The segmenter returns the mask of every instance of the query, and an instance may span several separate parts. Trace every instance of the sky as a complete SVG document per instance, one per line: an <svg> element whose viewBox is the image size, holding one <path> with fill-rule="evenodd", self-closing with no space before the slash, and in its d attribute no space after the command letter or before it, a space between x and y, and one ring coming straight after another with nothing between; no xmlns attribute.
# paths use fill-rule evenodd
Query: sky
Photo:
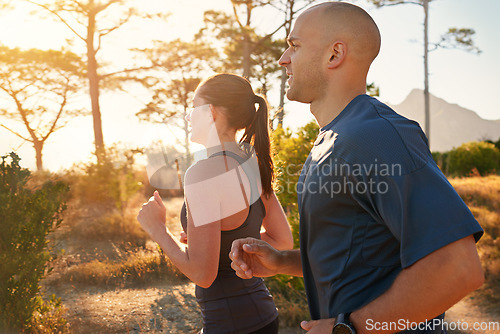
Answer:
<svg viewBox="0 0 500 334"><path fill-rule="evenodd" d="M474 38L475 44L483 51L479 56L459 50L440 49L430 53L430 92L434 95L474 111L481 117L487 119L500 119L500 107L496 104L498 91L496 79L500 77L500 38L497 32L497 16L500 11L500 0L436 0L430 3L429 26L429 42L437 41L450 27L471 28L476 31ZM373 64L368 76L368 82L373 82L380 87L380 100L394 105L400 103L415 88L423 89L423 7L409 4L387 7L378 9L364 0L352 1L368 11L378 25L382 36L381 52ZM134 0L142 9L149 12L161 11L172 13L167 21L161 24L132 24L109 35L102 52L110 64L123 64L127 45L132 44L137 47L147 46L150 40L157 39L171 40L178 37L189 40L202 25L204 11L210 9L231 11L230 0L181 0ZM146 146L153 133L171 141L180 135L165 128L139 122L135 115L147 101L148 92L131 86L127 93L103 93L101 103L104 137L107 146L117 142L123 146ZM60 23L29 14L35 8L17 0L14 11L0 13L0 43L11 47L52 49L59 49L72 34ZM63 128L49 137L44 149L44 165L48 170L56 171L88 160L93 150L92 118L88 116L73 119ZM21 155L23 166L30 168L35 166L34 152L31 143L26 143L0 127L0 156L14 149ZM295 128L312 120L308 105L288 101L286 107L285 125ZM254 15L254 25L263 31L274 30L277 13L270 10L264 10ZM274 88L268 96L271 104L278 104L278 91ZM0 118L0 122L22 132L24 128ZM75 40L76 50L83 51L82 46ZM85 96L80 103L88 106L89 102Z"/></svg>

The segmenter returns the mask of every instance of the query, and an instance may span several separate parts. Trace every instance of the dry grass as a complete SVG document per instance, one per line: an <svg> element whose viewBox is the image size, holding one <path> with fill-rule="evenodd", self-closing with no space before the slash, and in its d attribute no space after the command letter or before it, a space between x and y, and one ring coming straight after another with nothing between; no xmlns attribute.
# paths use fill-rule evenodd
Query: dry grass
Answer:
<svg viewBox="0 0 500 334"><path fill-rule="evenodd" d="M453 178L449 180L460 195L469 206L476 207L485 206L494 211L500 211L500 176L496 175L491 175L483 177Z"/></svg>
<svg viewBox="0 0 500 334"><path fill-rule="evenodd" d="M500 309L500 176L496 175L492 175L484 177L454 178L450 181L485 231L484 235L477 245L485 275L486 281L482 288L478 290L475 294L482 303L489 309Z"/></svg>
<svg viewBox="0 0 500 334"><path fill-rule="evenodd" d="M173 283L177 283L186 280L185 276L166 258L157 246L142 229L136 218L141 205L146 200L141 195L131 201L132 205L123 215L115 210L94 207L88 208L79 205L76 201L71 203L60 231L54 235L54 241L59 249L64 249L64 253L56 260L54 272L45 281L45 285L53 287L67 283L80 286L89 285L105 287L116 287L140 285L156 280L167 280ZM166 201L167 213L167 225L175 235L180 232L179 214L182 203L182 198L173 198Z"/></svg>
<svg viewBox="0 0 500 334"><path fill-rule="evenodd" d="M133 285L137 286L161 279L176 283L187 280L183 274L167 259L157 250L148 250L140 249L126 252L119 261L103 260L105 261L95 259L91 261L74 265L63 272L59 279L77 285L114 286L120 287Z"/></svg>

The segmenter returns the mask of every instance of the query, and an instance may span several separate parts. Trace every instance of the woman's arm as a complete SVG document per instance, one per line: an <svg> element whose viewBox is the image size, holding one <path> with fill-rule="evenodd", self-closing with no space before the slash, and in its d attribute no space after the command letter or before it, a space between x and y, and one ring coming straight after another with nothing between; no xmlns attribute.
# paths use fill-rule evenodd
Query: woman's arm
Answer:
<svg viewBox="0 0 500 334"><path fill-rule="evenodd" d="M165 226L166 209L157 190L154 195L148 202L144 204L137 218L146 232L150 235L153 240L157 242L175 266L196 284L202 287L209 287L213 282L217 276L217 272L220 248L220 221L217 221L196 227L193 222L189 209L188 210L188 225L187 227L189 236L187 248L179 243Z"/></svg>
<svg viewBox="0 0 500 334"><path fill-rule="evenodd" d="M265 241L278 250L293 249L293 237L285 213L274 192L267 199L265 195L261 196L263 202L266 210L266 215L263 221L263 226L265 231L261 232L261 239Z"/></svg>

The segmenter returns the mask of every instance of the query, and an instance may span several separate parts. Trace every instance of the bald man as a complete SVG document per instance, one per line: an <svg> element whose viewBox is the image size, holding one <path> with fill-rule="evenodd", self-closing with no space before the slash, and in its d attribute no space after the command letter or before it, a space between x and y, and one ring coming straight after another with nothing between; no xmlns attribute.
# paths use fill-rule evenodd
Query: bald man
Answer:
<svg viewBox="0 0 500 334"><path fill-rule="evenodd" d="M375 22L362 8L347 3L327 2L310 8L299 16L288 38L289 46L278 63L286 68L289 78L287 96L291 100L307 103L321 128L310 154L305 163L298 184L298 204L300 216L300 250L276 251L265 242L251 238L236 240L231 250L232 266L239 277L270 276L280 273L303 276L312 320L300 325L310 333L446 333L446 325L443 321L446 310L483 283L484 277L475 245L483 231L471 213L436 165L429 150L427 140L417 123L400 116L383 103L365 94L367 73L380 48L380 34Z"/></svg>

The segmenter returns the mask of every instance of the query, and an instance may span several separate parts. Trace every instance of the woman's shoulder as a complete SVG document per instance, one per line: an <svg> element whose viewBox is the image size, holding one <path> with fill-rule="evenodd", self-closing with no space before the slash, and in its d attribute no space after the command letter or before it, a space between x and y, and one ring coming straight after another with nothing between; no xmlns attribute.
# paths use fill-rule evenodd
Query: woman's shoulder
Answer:
<svg viewBox="0 0 500 334"><path fill-rule="evenodd" d="M213 156L207 159L200 160L195 163L189 167L186 171L186 183L195 183L208 180L222 175L239 166L239 162L232 158L228 159L222 155L216 155L218 156Z"/></svg>

